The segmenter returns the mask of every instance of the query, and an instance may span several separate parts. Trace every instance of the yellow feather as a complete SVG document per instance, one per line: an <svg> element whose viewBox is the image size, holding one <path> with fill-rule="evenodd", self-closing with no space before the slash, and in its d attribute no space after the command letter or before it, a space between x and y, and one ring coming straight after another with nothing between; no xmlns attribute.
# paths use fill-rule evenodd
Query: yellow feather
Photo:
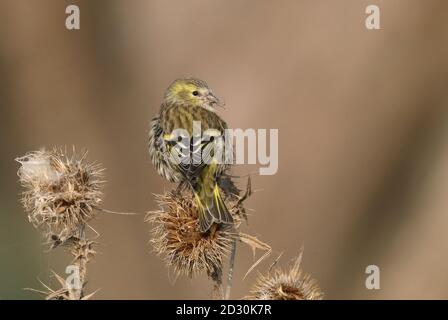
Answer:
<svg viewBox="0 0 448 320"><path fill-rule="evenodd" d="M197 89L197 88L198 87L193 84L182 82L178 81L180 82L175 83L173 87L171 89L173 94L178 94L183 91L193 91Z"/></svg>

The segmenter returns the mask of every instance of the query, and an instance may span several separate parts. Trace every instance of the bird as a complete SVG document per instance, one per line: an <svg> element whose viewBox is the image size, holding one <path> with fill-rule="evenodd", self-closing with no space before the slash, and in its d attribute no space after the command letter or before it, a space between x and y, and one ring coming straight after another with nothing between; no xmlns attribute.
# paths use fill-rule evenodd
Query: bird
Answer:
<svg viewBox="0 0 448 320"><path fill-rule="evenodd" d="M225 203L219 187L219 179L227 168L228 164L218 161L215 147L225 139L224 131L228 128L226 123L217 113L216 108L223 105L205 81L195 78L179 78L172 82L167 89L158 113L151 121L149 137L149 152L151 161L160 175L169 181L189 186L193 192L198 209L199 231L205 234L213 225L226 224L233 225L233 219ZM201 136L198 137L195 128L195 123L200 125ZM173 136L173 132L177 130L183 131L184 135ZM203 132L208 132L211 136L205 136ZM176 144L184 148L176 148ZM221 136L222 140L214 139ZM206 160L204 154L209 156Z"/></svg>

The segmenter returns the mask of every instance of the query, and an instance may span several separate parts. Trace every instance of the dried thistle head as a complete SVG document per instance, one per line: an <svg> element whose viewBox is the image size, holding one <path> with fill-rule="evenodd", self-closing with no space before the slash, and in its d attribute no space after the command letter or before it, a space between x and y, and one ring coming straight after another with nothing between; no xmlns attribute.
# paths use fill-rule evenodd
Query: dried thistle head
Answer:
<svg viewBox="0 0 448 320"><path fill-rule="evenodd" d="M51 151L42 150L31 152L22 157L16 159L21 165L18 172L21 185L26 189L23 193L22 202L30 222L37 228L43 231L46 236L64 240L77 234L80 225L87 223L94 215L94 209L98 207L102 200L101 187L103 183L102 178L103 169L99 165L86 162L86 152L79 157L74 153L69 157L61 150L55 149Z"/></svg>
<svg viewBox="0 0 448 320"><path fill-rule="evenodd" d="M189 189L183 189L156 196L156 200L159 206L159 210L148 213L146 220L154 225L152 229L152 242L155 252L162 257L169 267L172 267L177 275L186 275L191 277L206 272L210 278L217 280L222 269L222 262L229 252L231 248L232 242L236 236L233 226L221 224L212 226L211 230L205 233L199 232L198 209L192 193ZM239 216L234 215L236 206L229 206L229 209L237 225L240 221Z"/></svg>
<svg viewBox="0 0 448 320"><path fill-rule="evenodd" d="M278 267L273 270L270 270L267 275L260 274L255 285L252 289L249 296L245 297L245 299L254 300L323 300L323 294L315 281L308 275L303 273L300 268L301 258L302 254L297 258L294 262L290 270L286 272L279 268Z"/></svg>

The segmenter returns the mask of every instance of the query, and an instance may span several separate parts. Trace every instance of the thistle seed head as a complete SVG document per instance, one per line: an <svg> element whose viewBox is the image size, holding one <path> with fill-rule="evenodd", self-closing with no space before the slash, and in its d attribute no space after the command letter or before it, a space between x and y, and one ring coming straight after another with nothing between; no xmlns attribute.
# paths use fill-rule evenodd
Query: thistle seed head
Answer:
<svg viewBox="0 0 448 320"><path fill-rule="evenodd" d="M198 209L192 193L189 189L172 191L162 195L156 195L156 200L159 206L159 210L148 213L146 221L153 223L151 244L152 243L155 251L166 263L170 267L172 267L177 275L186 275L190 277L207 272L209 277L214 278L214 275L221 272L223 261L230 251L232 243L236 236L233 226L224 224L212 226L211 230L205 233L199 232ZM233 216L236 224L241 220L234 212L236 207L229 206L229 210Z"/></svg>
<svg viewBox="0 0 448 320"><path fill-rule="evenodd" d="M279 268L276 268L265 275L260 274L256 282L249 295L244 299L255 300L323 300L323 294L314 280L308 275L303 273L300 268L301 254L300 255L293 264L290 270L286 272Z"/></svg>
<svg viewBox="0 0 448 320"><path fill-rule="evenodd" d="M22 203L31 223L43 232L45 236L63 241L77 235L79 226L86 223L94 217L94 209L98 207L103 199L101 190L102 184L103 170L99 164L86 163L86 152L78 158L73 150L73 155L69 156L61 150L55 149L51 151L42 150L31 152L15 160L21 165L18 171L19 180L25 190L22 194Z"/></svg>

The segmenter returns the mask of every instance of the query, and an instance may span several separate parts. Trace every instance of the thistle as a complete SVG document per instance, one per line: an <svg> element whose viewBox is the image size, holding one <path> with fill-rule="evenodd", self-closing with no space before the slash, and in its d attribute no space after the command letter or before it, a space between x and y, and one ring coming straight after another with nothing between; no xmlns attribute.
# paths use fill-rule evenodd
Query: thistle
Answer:
<svg viewBox="0 0 448 320"><path fill-rule="evenodd" d="M60 150L55 149L51 151L44 150L31 152L24 156L16 159L21 165L18 172L20 183L26 189L22 194L22 202L30 222L51 240L63 242L72 236L76 236L80 226L84 225L94 217L95 211L102 201L102 194L101 189L103 182L103 169L97 164L86 163L86 152L78 159L74 153L70 157Z"/></svg>
<svg viewBox="0 0 448 320"><path fill-rule="evenodd" d="M223 261L230 255L230 263L227 281L227 290L225 296L229 297L237 240L247 244L254 250L259 248L267 253L261 258L265 258L270 251L270 247L255 238L238 231L240 224L246 217L246 212L242 202L251 194L249 179L247 189L243 196L238 195L240 191L230 179L225 178L221 184L223 192L235 225L214 224L206 233L200 231L199 210L192 191L188 188L179 188L161 195L155 195L159 209L148 213L146 221L153 225L151 232L152 236L150 241L157 255L161 256L168 267L172 268L177 276L183 276L193 277L205 273L214 283L214 294L224 296L222 289L222 279Z"/></svg>
<svg viewBox="0 0 448 320"><path fill-rule="evenodd" d="M31 152L24 156L16 159L21 165L18 171L19 181L25 189L22 195L22 203L30 221L43 235L51 245L52 249L62 245L74 258L71 265L75 267L75 284L69 283L56 274L55 275L62 288L57 290L53 290L44 285L48 291L38 291L47 295L46 299L59 299L76 300L88 298L92 295L85 295L84 291L87 275L87 263L91 260L95 253L94 247L96 243L86 238L86 230L88 223L95 215L95 209L99 209L102 198L101 187L103 183L103 170L99 165L86 162L86 152L77 158L75 152L70 156L58 148L51 151L42 150Z"/></svg>
<svg viewBox="0 0 448 320"><path fill-rule="evenodd" d="M205 272L210 276L221 269L223 258L229 253L232 242L235 238L235 233L230 225L215 225L212 229L205 233L199 232L198 209L192 193L187 190L183 190L180 192L171 192L161 195L156 195L156 201L161 209L149 213L147 217L146 221L155 225L152 231L152 238L151 242L156 253L163 256L163 260L170 266L173 267L176 274L192 277Z"/></svg>
<svg viewBox="0 0 448 320"><path fill-rule="evenodd" d="M271 270L273 267L272 265L266 276L261 274L260 274L256 282L249 295L244 299L253 300L319 300L323 299L323 294L314 280L308 275L303 273L300 268L300 265L302 257L302 251L294 262L289 270L285 271L278 267Z"/></svg>

